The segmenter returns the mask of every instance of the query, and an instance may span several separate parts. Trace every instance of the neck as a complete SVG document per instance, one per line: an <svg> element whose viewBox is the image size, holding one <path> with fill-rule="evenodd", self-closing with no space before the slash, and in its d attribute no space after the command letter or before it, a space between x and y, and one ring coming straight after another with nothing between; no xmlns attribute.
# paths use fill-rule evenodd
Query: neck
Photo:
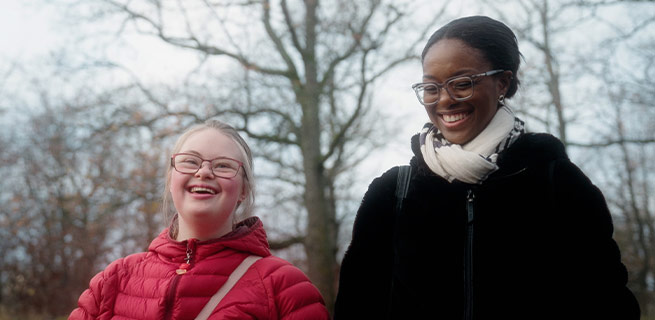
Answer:
<svg viewBox="0 0 655 320"><path fill-rule="evenodd" d="M177 241L184 241L193 238L202 241L219 238L229 233L233 230L232 221L232 214L227 221L218 224L198 223L190 223L184 220L180 217L178 220L178 230L176 238Z"/></svg>

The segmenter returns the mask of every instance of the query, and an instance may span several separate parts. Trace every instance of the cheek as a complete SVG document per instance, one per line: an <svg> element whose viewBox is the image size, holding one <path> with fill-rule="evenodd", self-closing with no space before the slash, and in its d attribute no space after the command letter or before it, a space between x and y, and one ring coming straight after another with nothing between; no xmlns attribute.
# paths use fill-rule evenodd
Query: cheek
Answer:
<svg viewBox="0 0 655 320"><path fill-rule="evenodd" d="M174 199L177 197L179 197L184 190L184 186L186 182L186 181L185 177L180 174L172 173L170 187L170 191Z"/></svg>
<svg viewBox="0 0 655 320"><path fill-rule="evenodd" d="M495 96L495 92L489 88L488 90L480 91L479 97L475 101L476 108L479 109L482 119L481 121L487 123L493 118L498 109L498 96Z"/></svg>
<svg viewBox="0 0 655 320"><path fill-rule="evenodd" d="M233 178L235 179L228 180L224 180L220 183L222 190L224 193L236 196L240 196L242 192L243 186L243 182L241 179Z"/></svg>
<svg viewBox="0 0 655 320"><path fill-rule="evenodd" d="M498 110L498 106L497 99L493 97L489 97L491 98L486 102L485 117L485 119L488 123L492 119Z"/></svg>
<svg viewBox="0 0 655 320"><path fill-rule="evenodd" d="M440 125L439 124L439 122L437 120L438 117L435 110L436 106L432 105L434 106L428 106L424 107L427 114L431 122L436 126Z"/></svg>

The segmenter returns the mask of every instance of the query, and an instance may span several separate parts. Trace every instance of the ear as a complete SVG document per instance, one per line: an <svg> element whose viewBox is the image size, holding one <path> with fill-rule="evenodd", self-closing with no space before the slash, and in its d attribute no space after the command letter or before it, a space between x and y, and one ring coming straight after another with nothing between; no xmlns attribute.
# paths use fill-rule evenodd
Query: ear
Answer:
<svg viewBox="0 0 655 320"><path fill-rule="evenodd" d="M241 193L239 197L239 203L243 202L247 197L248 195L249 186L249 182L247 182L244 178L243 182L242 189Z"/></svg>
<svg viewBox="0 0 655 320"><path fill-rule="evenodd" d="M499 95L505 95L509 89L510 84L513 78L513 72L509 70L506 70L498 76L497 87L497 89L499 93Z"/></svg>

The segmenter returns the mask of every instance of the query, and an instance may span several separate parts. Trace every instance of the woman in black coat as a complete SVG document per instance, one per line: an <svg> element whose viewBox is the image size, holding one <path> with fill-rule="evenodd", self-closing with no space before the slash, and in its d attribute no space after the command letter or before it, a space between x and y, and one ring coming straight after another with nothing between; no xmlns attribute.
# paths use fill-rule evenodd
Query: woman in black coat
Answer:
<svg viewBox="0 0 655 320"><path fill-rule="evenodd" d="M506 25L487 17L475 16L454 20L434 33L423 50L423 82L413 86L430 119L421 132L412 138L411 146L415 155L410 162L411 172L406 195L399 212L395 209L402 184L397 166L372 182L355 219L352 241L343 259L334 319L639 319L639 307L633 295L626 287L627 273L612 235L612 220L603 195L569 159L561 142L551 135L526 133L523 124L504 103L517 91L520 56L516 37Z"/></svg>

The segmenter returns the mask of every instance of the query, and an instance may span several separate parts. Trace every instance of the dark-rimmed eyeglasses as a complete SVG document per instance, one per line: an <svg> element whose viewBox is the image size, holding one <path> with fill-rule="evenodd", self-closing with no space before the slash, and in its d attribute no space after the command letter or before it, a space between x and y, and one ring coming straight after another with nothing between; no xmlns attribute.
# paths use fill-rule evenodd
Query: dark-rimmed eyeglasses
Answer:
<svg viewBox="0 0 655 320"><path fill-rule="evenodd" d="M446 81L443 85L435 82L431 82L417 83L412 86L420 103L426 106L430 106L439 102L442 88L445 88L449 96L456 101L464 101L470 99L474 93L474 85L477 78L493 75L505 71L500 69L497 69L478 74L467 76L459 76Z"/></svg>
<svg viewBox="0 0 655 320"><path fill-rule="evenodd" d="M198 172L204 162L209 162L214 176L224 178L232 178L236 176L243 164L242 162L228 157L220 157L208 160L200 157L198 155L186 153L176 153L171 158L171 166L177 171L184 174L194 174Z"/></svg>

